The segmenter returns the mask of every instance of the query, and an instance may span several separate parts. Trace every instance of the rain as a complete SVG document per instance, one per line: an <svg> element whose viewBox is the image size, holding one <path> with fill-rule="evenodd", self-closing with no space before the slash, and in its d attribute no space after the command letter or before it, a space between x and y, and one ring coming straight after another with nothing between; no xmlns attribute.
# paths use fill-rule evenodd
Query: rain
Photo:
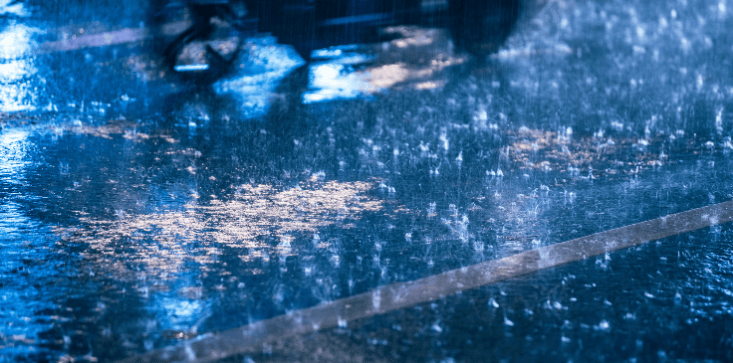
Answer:
<svg viewBox="0 0 733 363"><path fill-rule="evenodd" d="M727 0L462 0L322 0L170 1L0 0L0 362L496 362L529 361L574 362L722 362L733 361L733 128L733 3Z"/></svg>

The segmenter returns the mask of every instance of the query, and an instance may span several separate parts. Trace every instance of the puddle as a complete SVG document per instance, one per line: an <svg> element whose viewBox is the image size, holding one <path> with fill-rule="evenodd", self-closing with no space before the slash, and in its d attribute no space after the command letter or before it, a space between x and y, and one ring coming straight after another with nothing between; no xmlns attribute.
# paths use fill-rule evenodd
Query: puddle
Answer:
<svg viewBox="0 0 733 363"><path fill-rule="evenodd" d="M120 20L106 23L92 10L116 8L106 3L81 8L78 24L39 5L26 16L1 18L0 107L0 312L0 361L114 361L178 344L203 344L227 329L297 318L303 310L366 296L361 311L389 302L377 289L436 279L461 269L506 261L508 269L532 267L524 257L564 248L561 243L686 211L731 201L733 86L729 58L730 6L718 0L651 3L553 1L514 34L499 52L480 61L456 49L445 30L407 26L383 29L401 39L317 50L307 68L294 50L266 34L248 39L239 71L203 90L171 79L152 51L135 41L26 56L34 42L56 42L64 35L86 41L113 31L142 37L136 19L145 11L137 2L120 10ZM294 333L282 324L282 337L250 351L212 350L245 361L288 361L316 357L342 358L344 349L374 361L415 360L425 361L530 360L540 357L556 360L730 360L729 224L721 224L619 250L587 253L584 258L472 289L457 287L455 296L418 299L372 317L323 312L330 323ZM19 4L0 1L0 8L20 12ZM427 294L434 287L428 283L417 292Z"/></svg>

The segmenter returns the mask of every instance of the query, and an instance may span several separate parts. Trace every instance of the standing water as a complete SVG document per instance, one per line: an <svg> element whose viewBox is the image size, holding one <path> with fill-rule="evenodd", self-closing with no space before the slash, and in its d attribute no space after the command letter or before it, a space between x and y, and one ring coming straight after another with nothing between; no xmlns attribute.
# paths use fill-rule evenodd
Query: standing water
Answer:
<svg viewBox="0 0 733 363"><path fill-rule="evenodd" d="M704 215L707 225L621 249L573 251L581 258L549 267L529 258L564 242L654 219L662 231L670 215L728 202L733 198L732 100L733 4L724 0L646 1L552 1L535 17L523 21L499 52L480 60L455 47L446 29L395 25L383 31L400 36L390 41L318 49L307 64L294 49L265 34L246 39L240 70L208 87L191 87L171 79L144 41L49 51L84 36L144 28L145 5L0 2L0 361L90 362L215 357L227 361L570 361L733 361L733 233L720 208ZM477 266L499 266L480 276L507 274L508 278L464 289Z"/></svg>

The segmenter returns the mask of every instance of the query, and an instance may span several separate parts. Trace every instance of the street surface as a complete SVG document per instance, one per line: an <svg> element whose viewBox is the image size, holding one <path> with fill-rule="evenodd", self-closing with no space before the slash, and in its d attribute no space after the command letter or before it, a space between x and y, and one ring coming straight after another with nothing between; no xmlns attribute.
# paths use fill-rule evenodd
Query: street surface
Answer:
<svg viewBox="0 0 733 363"><path fill-rule="evenodd" d="M36 6L0 0L0 362L102 362L165 359L215 357L221 362L305 362L694 361L733 361L733 229L729 221L733 186L733 2L728 0L622 1L551 1L535 17L523 20L500 52L481 60L454 48L445 29L399 26L384 29L402 38L377 44L355 44L316 51L310 65L272 36L248 37L239 72L208 87L187 85L165 70L144 26L145 5L76 5L58 1Z"/></svg>

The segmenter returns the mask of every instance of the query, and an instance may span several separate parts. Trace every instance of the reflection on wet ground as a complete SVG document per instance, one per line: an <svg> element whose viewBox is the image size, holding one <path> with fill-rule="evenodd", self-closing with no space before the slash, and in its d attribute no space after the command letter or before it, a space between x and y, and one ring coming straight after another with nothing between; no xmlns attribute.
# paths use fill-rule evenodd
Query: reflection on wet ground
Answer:
<svg viewBox="0 0 733 363"><path fill-rule="evenodd" d="M186 204L181 211L176 211L131 215L121 210L115 210L116 217L112 220L100 220L90 217L88 213L78 212L78 221L82 227L77 226L55 230L62 242L84 243L90 250L99 255L98 267L108 272L117 262L131 264L143 263L146 274L153 276L164 276L177 273L183 267L181 258L196 256L193 261L199 263L215 262L220 248L229 247L249 250L239 257L245 262L250 262L254 259L269 260L271 255L284 257L297 255L298 246L292 246L292 233L316 235L317 248L328 249L328 241L318 242L317 229L337 224L342 228L351 228L351 224L341 222L357 219L361 212L374 212L382 209L381 202L359 195L370 189L373 184L360 182L342 183L333 181L304 187L297 187L278 192L268 185L242 185L236 196L226 202L214 199L203 205L193 202ZM114 274L120 279L136 280L137 271L115 270ZM257 239L264 236L272 236L281 242L274 246ZM131 244L139 246L133 250L126 251L124 246Z"/></svg>
<svg viewBox="0 0 733 363"><path fill-rule="evenodd" d="M156 361L207 360L248 352L258 353L261 346L293 336L336 327L347 328L350 322L357 321L435 300L487 285L576 261L580 261L601 255L608 261L610 253L652 241L733 221L733 201L719 204L668 216L517 254L505 258L488 261L405 283L397 283L378 288L372 291L297 311L228 331L177 347L170 347L141 356L133 357L130 361ZM604 319L599 325L599 330L609 330L609 323ZM431 328L439 333L443 332L437 321ZM515 324L505 317L504 324L511 327Z"/></svg>
<svg viewBox="0 0 733 363"><path fill-rule="evenodd" d="M403 37L379 44L349 45L316 51L308 66L288 47L267 36L248 38L240 72L205 89L188 86L166 73L141 36L112 46L88 46L53 52L39 45L135 28L135 19L82 19L86 26L0 1L0 9L17 15L0 18L0 113L0 361L112 361L175 345L206 341L222 331L270 319L289 319L314 306L352 297L371 296L376 288L439 276L449 271L559 248L562 242L731 200L731 125L730 10L722 0L661 3L554 1L522 27L501 51L482 62L453 48L445 30L403 26L384 29ZM437 361L528 360L718 360L733 360L729 225L722 224L573 262L429 302L423 301L384 314L340 321L324 331L295 336L261 334L271 341L231 361L375 360Z"/></svg>
<svg viewBox="0 0 733 363"><path fill-rule="evenodd" d="M421 90L441 87L446 85L446 76L445 69L465 63L469 57L464 54L457 56L446 51L450 46L447 32L437 29L424 29L413 27L392 27L384 30L385 34L399 34L396 40L385 42L373 47L335 47L331 49L315 52L316 59L332 59L314 63L310 68L311 78L309 85L310 90L303 95L304 102L308 103L362 96L384 91L388 89L397 90L406 87ZM380 55L367 57L354 51L360 51Z"/></svg>

